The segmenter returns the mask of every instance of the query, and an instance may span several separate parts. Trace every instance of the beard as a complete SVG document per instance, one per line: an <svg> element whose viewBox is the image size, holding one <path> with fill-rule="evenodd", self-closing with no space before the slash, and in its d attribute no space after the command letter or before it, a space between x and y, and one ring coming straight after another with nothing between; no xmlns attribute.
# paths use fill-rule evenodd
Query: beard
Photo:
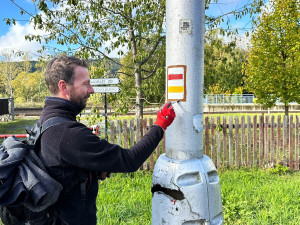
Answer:
<svg viewBox="0 0 300 225"><path fill-rule="evenodd" d="M90 96L89 94L82 97L80 97L73 94L75 93L70 93L70 101L77 106L80 110L81 112L86 106L87 101Z"/></svg>

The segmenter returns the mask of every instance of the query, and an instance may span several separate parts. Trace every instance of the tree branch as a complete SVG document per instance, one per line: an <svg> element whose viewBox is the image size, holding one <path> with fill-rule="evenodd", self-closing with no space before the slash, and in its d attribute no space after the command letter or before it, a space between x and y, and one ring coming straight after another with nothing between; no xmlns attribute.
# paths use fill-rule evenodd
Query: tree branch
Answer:
<svg viewBox="0 0 300 225"><path fill-rule="evenodd" d="M144 58L143 60L139 62L140 67L141 66L146 63L153 54L157 48L157 47L161 41L161 40L165 38L167 36L160 36L156 42L155 43L155 44L149 54L148 57Z"/></svg>
<svg viewBox="0 0 300 225"><path fill-rule="evenodd" d="M148 71L151 73L147 76L141 78L144 80L147 79L154 75L155 75L156 72L160 61L162 56L162 54L157 60L153 71Z"/></svg>

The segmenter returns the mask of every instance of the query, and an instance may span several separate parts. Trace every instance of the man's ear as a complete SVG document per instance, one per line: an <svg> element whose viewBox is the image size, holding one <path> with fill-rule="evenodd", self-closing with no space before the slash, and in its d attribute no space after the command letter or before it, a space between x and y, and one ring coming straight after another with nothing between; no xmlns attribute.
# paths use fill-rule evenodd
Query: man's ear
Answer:
<svg viewBox="0 0 300 225"><path fill-rule="evenodd" d="M59 90L60 93L64 95L68 95L69 93L68 87L66 82L64 80L60 80L58 84Z"/></svg>

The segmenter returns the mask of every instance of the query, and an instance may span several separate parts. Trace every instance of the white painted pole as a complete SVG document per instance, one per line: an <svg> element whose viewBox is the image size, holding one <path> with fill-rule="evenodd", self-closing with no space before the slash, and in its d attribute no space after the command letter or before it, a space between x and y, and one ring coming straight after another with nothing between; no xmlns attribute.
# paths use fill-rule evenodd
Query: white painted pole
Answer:
<svg viewBox="0 0 300 225"><path fill-rule="evenodd" d="M152 181L152 191L153 195L152 204L152 225L168 224L170 225L207 224L222 225L223 221L220 183L218 173L211 159L203 154L203 84L204 62L204 40L205 26L204 22L205 16L204 0L166 0L166 24L167 28L166 39L166 100L175 102L173 104L176 114L176 118L166 131L166 153L160 156L155 166Z"/></svg>
<svg viewBox="0 0 300 225"><path fill-rule="evenodd" d="M189 1L179 0L166 0L167 15L166 22L167 29L166 38L166 91L168 100L180 100L179 104L174 104L176 114L176 118L173 123L166 131L166 156L174 159L178 159L182 160L194 158L202 158L203 154L203 109L202 105L203 93L204 52L204 34L205 30L204 21L205 12L204 5L204 0L193 0ZM183 76L182 82L172 75L177 72L181 72L183 67L185 70ZM182 95L177 91L182 91L178 88L177 90L173 87L180 87L181 83L183 87Z"/></svg>

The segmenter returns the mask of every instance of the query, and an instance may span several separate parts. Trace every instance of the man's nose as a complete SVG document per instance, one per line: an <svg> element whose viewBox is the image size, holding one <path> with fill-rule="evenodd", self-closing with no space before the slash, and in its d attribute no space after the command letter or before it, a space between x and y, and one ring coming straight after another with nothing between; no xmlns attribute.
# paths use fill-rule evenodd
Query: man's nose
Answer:
<svg viewBox="0 0 300 225"><path fill-rule="evenodd" d="M94 90L92 86L90 84L89 90L88 90L90 94L94 94Z"/></svg>

